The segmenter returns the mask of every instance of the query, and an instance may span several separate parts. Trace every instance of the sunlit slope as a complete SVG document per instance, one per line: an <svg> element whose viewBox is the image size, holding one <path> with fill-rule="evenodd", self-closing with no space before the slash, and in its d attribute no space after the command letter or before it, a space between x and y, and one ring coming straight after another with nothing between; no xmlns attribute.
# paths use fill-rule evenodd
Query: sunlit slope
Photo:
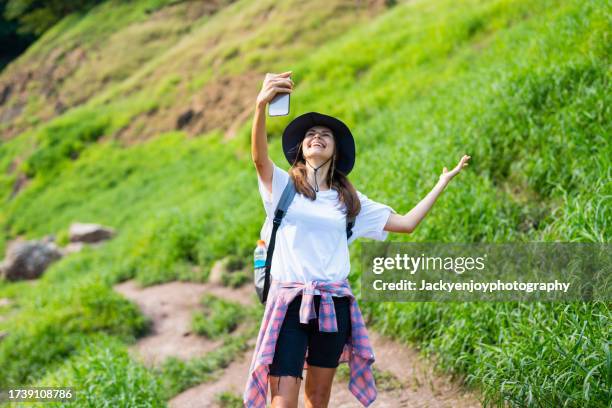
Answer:
<svg viewBox="0 0 612 408"><path fill-rule="evenodd" d="M395 6L370 22L345 29L337 38L304 51L259 53L265 70L293 69L296 86L291 102L292 116L311 110L335 114L347 121L357 140L357 163L350 180L364 193L405 213L433 187L443 166L452 166L465 152L472 156L471 164L448 188L425 221L411 236L391 235L392 240L457 242L556 241L609 241L610 207L604 197L610 196L609 89L609 13L604 2L556 1L471 1L458 8L450 1L417 1ZM36 288L25 288L21 292L25 303L52 287L67 298L74 289L61 278L66 275L77 281L99 275L106 283L134 276L146 284L170 279L204 279L213 261L228 255L249 258L264 215L249 150L249 120L237 128L236 137L228 141L222 128L193 139L180 132L169 132L128 147L109 139L94 144L99 138L129 124L133 117L166 99L158 95L173 95L173 79L153 90L138 84L163 84L150 79L177 67L160 55L165 64L147 66L122 83L103 92L88 105L2 146L2 164L8 166L15 154L23 154L23 170L33 178L31 183L3 206L0 219L8 235L24 234L34 237L55 231L63 235L71 220L95 221L117 227L120 233L103 254L89 253L58 263ZM468 374L468 382L481 386L490 400L507 399L519 405L552 403L557 406L602 406L608 400L605 382L609 368L610 311L603 305L363 304L377 326L403 338L418 342L439 356L444 368ZM287 169L277 137L290 118L268 119L273 161ZM23 368L4 350L0 362L16 378L22 379ZM221 64L229 72L248 72L248 55ZM357 282L360 270L358 245L353 251L351 280ZM27 338L36 341L37 334L18 329L11 345ZM191 79L190 86L204 85L214 70ZM62 352L50 350L47 361L57 361ZM12 179L3 182L3 197L8 197ZM274 12L298 13L297 8L280 8ZM253 97L261 83L254 81ZM264 27L274 33L274 22Z"/></svg>
<svg viewBox="0 0 612 408"><path fill-rule="evenodd" d="M108 1L95 8L88 13L75 13L65 18L46 33L2 73L0 81L4 93L0 107L0 115L2 119L2 134L4 139L17 135L21 131L61 114L73 107L86 102L102 90L123 81L160 53L164 52L197 27L205 23L210 15L219 11L225 3L212 8L210 2L184 2L176 4L167 0L143 0L131 2Z"/></svg>
<svg viewBox="0 0 612 408"><path fill-rule="evenodd" d="M69 109L85 104L100 109L102 104L124 102L123 112L134 122L133 116L146 113L147 123L137 122L140 128L126 129L129 137L140 138L143 131L149 137L161 130L171 130L175 128L178 117L188 109L196 96L204 98L219 87L229 86L223 92L239 96L234 102L241 113L248 106L242 97L253 82L253 71L260 73L280 62L300 58L322 43L331 40L353 26L361 24L385 10L384 4L349 3L341 1L312 1L306 6L293 0L281 5L271 1L193 1L143 0L124 2L110 0L84 15L71 15L57 24L0 75L0 114L3 140L63 114L70 116ZM106 128L104 133L113 135L129 123L122 122L115 127ZM215 103L209 103L205 107L213 111ZM226 125L229 121L218 120L218 125ZM229 103L230 115L235 107Z"/></svg>
<svg viewBox="0 0 612 408"><path fill-rule="evenodd" d="M63 160L75 159L87 145L101 139L119 139L124 146L144 140L165 131L183 129L193 136L219 128L231 138L239 126L247 120L261 79L266 71L284 68L352 27L362 24L385 10L384 5L350 4L337 1L311 2L306 8L294 1L280 6L274 2L221 2L213 9L204 2L181 2L170 5L149 0L133 3L104 3L83 17L71 16L54 28L3 73L1 80L9 89L6 100L0 108L5 137L12 137L11 142L0 146L0 164L0 192L4 201L19 191L24 181L37 175L50 176ZM71 54L76 43L84 56L73 64L76 69L71 71L55 59ZM62 99L62 109L54 110L56 99ZM15 79L34 75L26 83ZM43 69L45 63L55 68ZM77 96L63 98L63 93Z"/></svg>

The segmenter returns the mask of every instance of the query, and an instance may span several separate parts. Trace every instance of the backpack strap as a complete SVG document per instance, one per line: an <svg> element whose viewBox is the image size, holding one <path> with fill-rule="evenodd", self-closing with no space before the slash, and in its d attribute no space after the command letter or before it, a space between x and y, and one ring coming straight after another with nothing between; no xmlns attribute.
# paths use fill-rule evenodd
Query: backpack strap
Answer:
<svg viewBox="0 0 612 408"><path fill-rule="evenodd" d="M295 187L292 179L290 176L288 182L284 189L276 209L273 221L273 227L267 252L265 267L265 275L262 304L266 302L270 284L270 275L271 263L275 245L276 233L286 212L296 193Z"/></svg>
<svg viewBox="0 0 612 408"><path fill-rule="evenodd" d="M352 231L353 225L354 227L356 217L354 216L352 217L347 217L347 225L346 229L347 239L349 239L352 235L353 232Z"/></svg>
<svg viewBox="0 0 612 408"><path fill-rule="evenodd" d="M271 265L275 244L276 233L286 213L289 206L293 200L296 193L295 185L294 185L293 180L290 176L287 184L284 189L276 209L273 221L273 227L267 252L265 267L265 277L262 303L266 302L270 284L270 273ZM346 235L348 240L352 235L352 229L354 225L356 217L347 217Z"/></svg>

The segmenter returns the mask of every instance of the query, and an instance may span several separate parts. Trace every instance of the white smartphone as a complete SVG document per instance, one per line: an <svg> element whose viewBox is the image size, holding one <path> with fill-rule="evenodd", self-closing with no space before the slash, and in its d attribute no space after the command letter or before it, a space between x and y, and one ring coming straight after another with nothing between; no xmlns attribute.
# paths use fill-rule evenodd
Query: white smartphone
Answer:
<svg viewBox="0 0 612 408"><path fill-rule="evenodd" d="M281 93L277 93L273 99L269 102L268 112L269 116L283 116L289 114L290 104L290 93L286 92ZM290 77L287 78L291 79Z"/></svg>

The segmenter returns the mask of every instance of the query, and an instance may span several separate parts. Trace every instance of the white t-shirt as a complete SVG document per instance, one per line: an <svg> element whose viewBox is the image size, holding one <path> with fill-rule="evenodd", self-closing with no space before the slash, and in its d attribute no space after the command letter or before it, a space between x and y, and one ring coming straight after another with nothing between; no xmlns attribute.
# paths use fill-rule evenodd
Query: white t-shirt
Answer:
<svg viewBox="0 0 612 408"><path fill-rule="evenodd" d="M314 202L297 191L277 231L274 252L271 267L271 276L281 281L307 282L312 280L323 281L335 281L347 278L350 271L350 263L348 245L361 236L384 242L389 233L383 229L391 212L397 212L389 206L373 201L357 190L361 205L361 210L355 220L350 239L346 239L346 216L343 211L345 206L338 201L338 191L331 190L319 191ZM273 224L274 212L290 176L287 172L274 164L271 196L258 175L258 183L266 214L266 221L261 231L260 238L269 243Z"/></svg>

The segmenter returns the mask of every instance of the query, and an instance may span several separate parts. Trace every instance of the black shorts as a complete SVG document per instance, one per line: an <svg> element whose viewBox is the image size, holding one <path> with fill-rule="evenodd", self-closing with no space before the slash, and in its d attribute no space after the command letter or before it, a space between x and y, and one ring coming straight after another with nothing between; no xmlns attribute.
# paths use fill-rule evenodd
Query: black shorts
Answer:
<svg viewBox="0 0 612 408"><path fill-rule="evenodd" d="M297 295L289 305L277 340L273 362L269 366L269 374L276 376L288 375L304 379L302 375L306 350L308 349L307 363L314 366L334 368L338 366L338 361L351 331L350 308L350 298L346 296L341 297L331 296L334 302L337 320L338 332L319 332L318 317L310 320L308 324L304 324L299 321L299 309L303 295ZM321 295L314 295L315 309L318 315Z"/></svg>

